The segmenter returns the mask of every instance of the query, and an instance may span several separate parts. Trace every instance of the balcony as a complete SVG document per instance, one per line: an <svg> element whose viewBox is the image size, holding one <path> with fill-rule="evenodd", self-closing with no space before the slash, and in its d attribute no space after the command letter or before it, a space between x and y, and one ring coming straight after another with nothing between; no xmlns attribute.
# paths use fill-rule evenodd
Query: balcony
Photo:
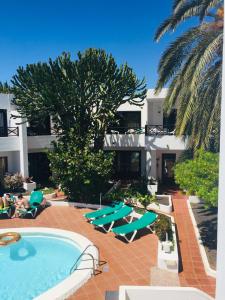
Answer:
<svg viewBox="0 0 225 300"><path fill-rule="evenodd" d="M17 127L0 127L0 137L16 136L19 136L19 128Z"/></svg>
<svg viewBox="0 0 225 300"><path fill-rule="evenodd" d="M19 140L19 128L17 127L0 127L0 151L2 152L15 151L19 151L20 147Z"/></svg>
<svg viewBox="0 0 225 300"><path fill-rule="evenodd" d="M145 145L145 132L144 128L138 127L128 128L130 127L110 127L112 128L108 128L107 133L105 139L105 147L114 148L121 147L125 148L134 147L144 147Z"/></svg>

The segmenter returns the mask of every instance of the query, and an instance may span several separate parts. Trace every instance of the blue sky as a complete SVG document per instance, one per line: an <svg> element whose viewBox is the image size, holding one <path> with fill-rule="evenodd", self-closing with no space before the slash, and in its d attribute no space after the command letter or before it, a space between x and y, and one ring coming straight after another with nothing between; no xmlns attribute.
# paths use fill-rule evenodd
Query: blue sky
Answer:
<svg viewBox="0 0 225 300"><path fill-rule="evenodd" d="M90 47L101 48L113 54L118 64L126 62L133 68L139 78L145 77L149 88L154 88L157 78L157 66L161 55L168 45L175 37L193 23L186 23L173 34L167 34L158 44L153 41L154 33L161 22L170 14L172 5L172 0L110 0L66 0L62 1L56 0L40 0L36 1L20 0L13 0L1 2L0 17L0 26L1 30L0 39L0 81L10 81L18 66L41 61L47 61L49 57L54 58L64 51L72 53L74 58L76 53Z"/></svg>

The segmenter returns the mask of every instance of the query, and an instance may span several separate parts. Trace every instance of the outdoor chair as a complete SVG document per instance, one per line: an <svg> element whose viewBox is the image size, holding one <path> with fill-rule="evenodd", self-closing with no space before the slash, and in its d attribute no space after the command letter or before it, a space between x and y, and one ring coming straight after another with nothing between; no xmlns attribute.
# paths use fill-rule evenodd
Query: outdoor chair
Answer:
<svg viewBox="0 0 225 300"><path fill-rule="evenodd" d="M10 218L12 214L12 210L14 206L15 200L16 200L15 196L11 195L10 196L10 200L8 200L8 206L4 207L0 209L0 215L3 214L5 214ZM5 194L2 196L5 197Z"/></svg>
<svg viewBox="0 0 225 300"><path fill-rule="evenodd" d="M126 218L128 216L132 213L133 209L132 207L125 205L119 209L119 210L114 213L98 219L91 221L92 224L96 227L101 227L105 232L109 232L112 228L116 220L124 219L128 222ZM106 230L105 225L108 225L109 223L109 228L107 229ZM132 221L133 217L131 217L130 219L130 223Z"/></svg>
<svg viewBox="0 0 225 300"><path fill-rule="evenodd" d="M0 215L3 214L5 214L10 218L12 214L12 205L10 205L6 207L0 209Z"/></svg>
<svg viewBox="0 0 225 300"><path fill-rule="evenodd" d="M106 215L111 214L119 210L124 204L123 202L114 202L112 206L106 207L102 209L92 212L91 212L84 214L84 217L88 219L89 221L92 220L96 219L100 217L102 217Z"/></svg>
<svg viewBox="0 0 225 300"><path fill-rule="evenodd" d="M30 207L26 209L18 209L19 215L21 217L23 217L27 215L31 215L34 219L38 211L38 209L42 208L46 205L44 203L43 205L44 198L43 193L40 191L33 191L30 196L29 203Z"/></svg>
<svg viewBox="0 0 225 300"><path fill-rule="evenodd" d="M156 213L152 212L146 212L143 216L133 222L129 224L127 224L117 227L113 228L112 230L116 235L121 236L125 238L128 243L132 242L137 233L137 231L144 228L148 228L152 233L153 231L154 230L150 227L154 225L154 224L157 219L158 215ZM133 233L129 240L127 237L125 236L130 233Z"/></svg>

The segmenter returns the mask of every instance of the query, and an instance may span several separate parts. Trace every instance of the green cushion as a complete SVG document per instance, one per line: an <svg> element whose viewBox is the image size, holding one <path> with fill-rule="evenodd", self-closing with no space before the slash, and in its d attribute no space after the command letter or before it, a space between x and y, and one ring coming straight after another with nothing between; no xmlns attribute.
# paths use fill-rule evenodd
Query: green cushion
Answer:
<svg viewBox="0 0 225 300"><path fill-rule="evenodd" d="M99 226L108 224L112 222L120 219L129 215L133 210L133 208L126 205L123 206L123 207L116 212L108 216L106 216L102 218L97 219L93 221L90 222L93 224Z"/></svg>
<svg viewBox="0 0 225 300"><path fill-rule="evenodd" d="M118 210L122 207L124 203L122 202L120 202L118 203L112 207L106 207L106 208L95 211L94 212L86 213L84 216L89 219L102 217L102 216L113 213L114 212Z"/></svg>
<svg viewBox="0 0 225 300"><path fill-rule="evenodd" d="M41 204L41 203L43 200L43 193L40 191L34 191L33 193L32 191L29 201L30 206L32 206L34 204Z"/></svg>
<svg viewBox="0 0 225 300"><path fill-rule="evenodd" d="M132 232L146 227L149 225L150 225L156 221L158 215L156 213L152 212L146 212L141 218L129 224L127 224L117 227L113 228L112 230L114 233L124 235Z"/></svg>

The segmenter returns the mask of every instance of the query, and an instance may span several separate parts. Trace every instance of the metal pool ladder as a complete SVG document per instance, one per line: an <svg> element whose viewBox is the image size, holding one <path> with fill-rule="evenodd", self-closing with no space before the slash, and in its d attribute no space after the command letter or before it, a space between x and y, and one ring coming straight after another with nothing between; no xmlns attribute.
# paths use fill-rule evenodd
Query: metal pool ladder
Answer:
<svg viewBox="0 0 225 300"><path fill-rule="evenodd" d="M96 266L98 265L99 266L106 264L106 262L100 260L100 252L98 246L97 246L94 244L89 244L83 251L79 256L73 265L70 270L70 274L71 274L75 271L79 270L92 269L92 275L94 275L94 276L99 274L103 271L98 270ZM92 267L86 268L78 268L78 263L80 260L85 261L92 261ZM93 255L90 253L85 251L89 248L90 248L93 247L98 251L98 259L95 259ZM85 256L86 256L90 257L88 258L81 259Z"/></svg>

